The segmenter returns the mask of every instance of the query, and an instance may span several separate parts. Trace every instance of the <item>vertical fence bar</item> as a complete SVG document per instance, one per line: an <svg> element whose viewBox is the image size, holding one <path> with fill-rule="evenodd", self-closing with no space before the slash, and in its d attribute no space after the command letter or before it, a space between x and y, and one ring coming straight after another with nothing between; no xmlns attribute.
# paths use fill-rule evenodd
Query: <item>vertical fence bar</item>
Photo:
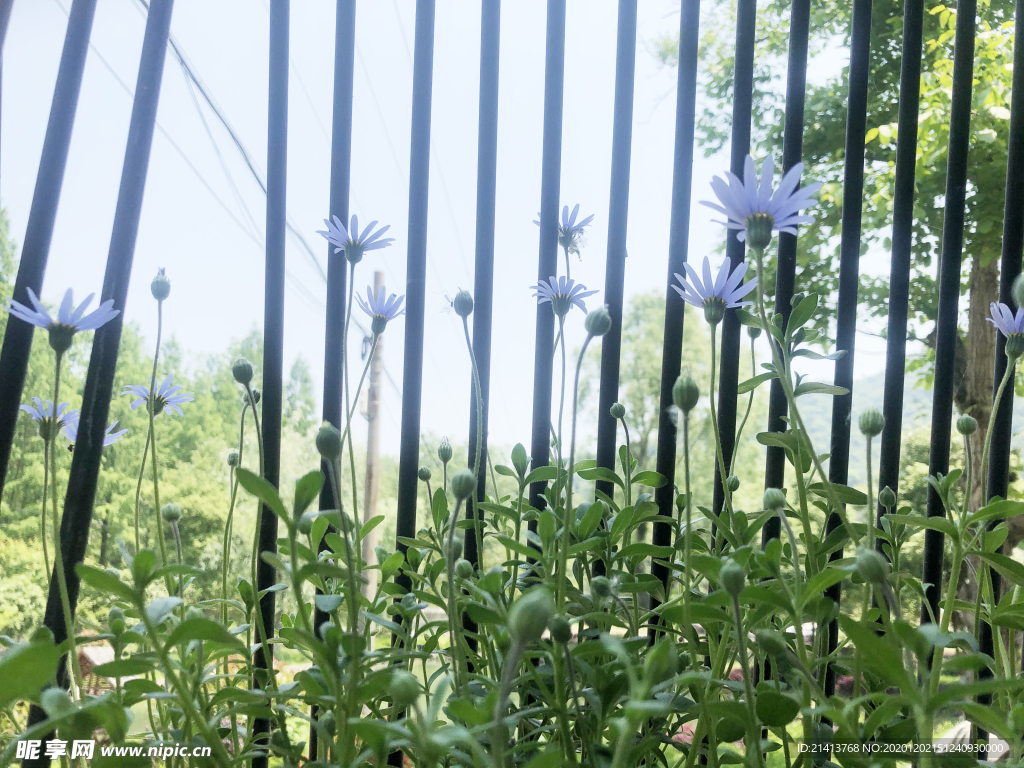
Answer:
<svg viewBox="0 0 1024 768"><path fill-rule="evenodd" d="M290 0L270 0L269 55L268 132L264 332L263 373L261 407L264 450L264 478L275 487L279 487L280 473L283 388L284 299L285 277L288 95ZM267 505L263 505L258 536L258 552L277 553L278 517ZM275 613L275 592L269 591L259 600L259 609L268 642L274 633ZM276 583L276 569L260 557L257 564L257 592L267 590ZM254 666L272 673L272 646L257 648L254 654ZM270 718L255 719L254 732L257 743L271 731ZM253 758L253 768L267 768L268 757ZM264 687L255 680L254 687Z"/></svg>
<svg viewBox="0 0 1024 768"><path fill-rule="evenodd" d="M922 48L924 0L905 0L904 13L893 208L892 238L885 368L882 411L885 419L885 426L881 435L878 490L888 487L898 493L909 297L909 288L915 191L915 174ZM884 509L878 504L877 515L883 514Z"/></svg>
<svg viewBox="0 0 1024 768"><path fill-rule="evenodd" d="M336 216L348 226L350 186L356 7L356 0L337 0L336 9L334 78L329 216ZM335 245L327 244L327 276L323 394L323 420L342 429L342 399L345 314L347 278L345 252L335 253ZM318 505L320 510L338 509L332 482L324 482ZM309 755L316 760L318 736L315 724L311 724L309 731ZM314 628L319 627L330 615L314 606ZM326 461L321 460L321 471L328 478L330 470ZM315 706L311 716L316 717Z"/></svg>
<svg viewBox="0 0 1024 768"><path fill-rule="evenodd" d="M731 155L730 167L732 172L742 178L745 159L750 152L756 15L756 0L738 0L733 96ZM720 348L718 423L725 466L730 467L735 446L735 438L741 326L735 309L727 309L722 324L722 336ZM726 256L733 270L745 260L745 244L737 238L737 231L729 229L727 233ZM716 514L721 512L725 502L721 469L716 461L714 481L713 508Z"/></svg>
<svg viewBox="0 0 1024 768"><path fill-rule="evenodd" d="M955 381L954 367L958 337L958 319L970 132L977 0L958 0L953 61L952 90L943 227L939 271L939 296L936 325L936 340L929 462L929 475L948 474ZM925 532L923 576L927 606L922 605L922 622L938 619L944 548L944 536L940 531L928 528ZM926 510L927 517L946 517L943 501L929 483ZM948 588L955 591L956 585L951 583Z"/></svg>
<svg viewBox="0 0 1024 768"><path fill-rule="evenodd" d="M547 280L557 273L557 251L558 201L560 189L566 9L564 0L547 0L545 77L538 273L538 280ZM536 328L531 445L532 468L549 465L554 331L554 316L549 304L538 304L536 310ZM544 480L531 483L529 499L531 506L539 509L544 507ZM528 529L535 531L538 523L532 519Z"/></svg>
<svg viewBox="0 0 1024 768"><path fill-rule="evenodd" d="M476 470L473 465L479 440L483 470L478 474L477 499L479 503L485 500L491 354L491 339L493 296L493 271L495 227L500 31L500 0L482 0L478 140L475 266L474 282L473 347L481 388L481 399L478 405L475 385L470 381L470 401L469 466ZM467 529L464 547L467 559L476 566L480 561L475 534Z"/></svg>
<svg viewBox="0 0 1024 768"><path fill-rule="evenodd" d="M677 429L671 418L672 388L681 371L681 358L684 328L685 304L672 288L675 273L684 274L684 265L687 261L692 184L693 150L696 112L696 91L699 42L700 0L683 0L680 9L679 53L675 126L673 181L671 203L669 244L656 463L656 471L666 478L665 484L654 492L658 510L658 521L653 524L652 541L656 546L672 546L671 522L674 516ZM671 572L667 567L655 562L651 572L668 588Z"/></svg>
<svg viewBox="0 0 1024 768"><path fill-rule="evenodd" d="M427 239L430 142L435 9L435 0L417 0L415 21L411 131L405 327L400 455L398 487L396 537L415 537L419 456L425 304L426 251ZM403 752L397 751L389 755L388 764L395 767L403 765ZM412 587L408 576L401 574L396 581L406 589ZM400 541L396 543L398 551L405 553L408 547Z"/></svg>
<svg viewBox="0 0 1024 768"><path fill-rule="evenodd" d="M636 50L637 0L619 0L617 30L616 70L614 92L611 174L604 301L612 319L612 328L602 339L596 459L597 465L615 470L617 422L608 411L618 397L629 192ZM595 489L611 498L614 493L614 483L599 479Z"/></svg>
<svg viewBox="0 0 1024 768"><path fill-rule="evenodd" d="M38 295L41 291L66 164L97 0L74 0L70 10L68 24L49 117L20 261L12 298L23 303L28 302L28 288ZM35 327L15 317L9 317L0 357L0 496L2 496ZM4 0L9 18L11 0Z"/></svg>
<svg viewBox="0 0 1024 768"><path fill-rule="evenodd" d="M71 464L60 530L61 550L72 617L76 608L80 584L75 568L84 558L91 521L124 318L127 295L151 149L174 0L153 0L148 14L127 144L100 302L110 299L121 314L95 332L83 394L78 435ZM65 625L56 575L51 578L43 625L52 631L58 645L67 639L69 628ZM46 716L41 709L34 706L30 712L30 724L41 722ZM67 660L64 656L58 676L59 683L67 686ZM24 761L26 766L49 766L49 758Z"/></svg>
<svg viewBox="0 0 1024 768"><path fill-rule="evenodd" d="M435 0L417 0L415 27L410 168L405 332L400 459L397 510L397 535L401 537L415 536L418 473L425 304L425 285L430 135ZM407 548L399 542L398 549L404 552Z"/></svg>
<svg viewBox="0 0 1024 768"><path fill-rule="evenodd" d="M829 481L847 485L848 477L852 411L852 397L859 275L867 103L870 66L872 0L855 0L852 12L846 136L844 154L844 174L836 337L836 349L847 352L835 365L834 385L849 389L849 394L833 397L829 468ZM838 644L838 623L833 619L828 628L828 654L832 656ZM830 663L826 669L824 689L828 697L835 693L836 674ZM842 523L838 514L832 513L827 522L826 535ZM837 584L826 591L826 595L838 603L842 585ZM844 557L841 547L829 557L834 561Z"/></svg>
<svg viewBox="0 0 1024 768"><path fill-rule="evenodd" d="M791 7L789 48L782 163L783 174L801 161L803 132L810 15L810 0L793 0ZM787 324L792 310L797 256L797 236L787 233L779 233L776 284L775 313L783 317L783 328ZM770 386L768 431L781 432L786 430L787 401L780 380L773 379ZM784 448L769 445L766 452L765 488L780 488L784 485L786 460ZM762 531L763 544L780 536L781 520L775 516L767 521ZM775 343L767 333L768 343Z"/></svg>
<svg viewBox="0 0 1024 768"><path fill-rule="evenodd" d="M1021 272L1022 251L1024 251L1024 0L1017 0L1015 5L1014 40L1014 67L1012 79L1002 246L1000 270L1000 301L1016 310L1011 290L1014 281ZM1015 371L1011 376L1007 391L992 415L992 438L987 475L989 491L987 501L998 496L1006 499L1008 491ZM997 340L993 388L994 395L1006 371L1005 338L997 332ZM992 656L994 643L992 626L982 620L978 639L981 652ZM1001 576L996 570L989 569L994 597L998 600L1001 588ZM979 703L987 705L991 700L991 695L979 696ZM981 669L981 676L990 677L992 673L988 667Z"/></svg>

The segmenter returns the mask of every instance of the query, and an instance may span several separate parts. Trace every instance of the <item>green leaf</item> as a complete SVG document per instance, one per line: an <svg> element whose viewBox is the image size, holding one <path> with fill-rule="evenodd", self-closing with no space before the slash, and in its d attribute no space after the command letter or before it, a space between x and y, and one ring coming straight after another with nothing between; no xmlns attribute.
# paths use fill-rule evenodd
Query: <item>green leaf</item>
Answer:
<svg viewBox="0 0 1024 768"><path fill-rule="evenodd" d="M771 727L784 727L794 720L800 711L800 703L790 696L772 689L763 689L756 694L756 713L761 722Z"/></svg>
<svg viewBox="0 0 1024 768"><path fill-rule="evenodd" d="M1024 502L1012 500L1006 500L1000 499L990 503L970 516L967 521L969 525L984 521L1008 519L1024 514Z"/></svg>
<svg viewBox="0 0 1024 768"><path fill-rule="evenodd" d="M962 708L966 716L979 727L989 732L997 735L1004 740L1012 742L1014 738L1013 729L989 707L970 702L962 702L957 705Z"/></svg>
<svg viewBox="0 0 1024 768"><path fill-rule="evenodd" d="M185 620L174 629L167 638L167 646L172 647L191 640L205 640L219 642L227 645L243 647L241 643L236 636L232 635L229 630L218 622L204 617L196 617Z"/></svg>
<svg viewBox="0 0 1024 768"><path fill-rule="evenodd" d="M596 529L600 521L605 508L603 504L595 504L590 505L579 522L578 531L580 538L585 539Z"/></svg>
<svg viewBox="0 0 1024 768"><path fill-rule="evenodd" d="M61 654L50 638L43 641L14 646L0 655L0 710L19 700L26 699L35 700L42 688L54 678Z"/></svg>
<svg viewBox="0 0 1024 768"><path fill-rule="evenodd" d="M985 561L1005 578L1020 586L1024 586L1024 565L1009 557L998 553L980 552L972 552L968 554L975 554Z"/></svg>
<svg viewBox="0 0 1024 768"><path fill-rule="evenodd" d="M557 477L557 467L549 465L537 467L526 476L524 483L528 485L537 482L549 482L553 480Z"/></svg>
<svg viewBox="0 0 1024 768"><path fill-rule="evenodd" d="M641 485L656 488L660 488L664 486L667 481L665 477L658 472L647 470L639 473L632 478L632 483L636 485Z"/></svg>
<svg viewBox="0 0 1024 768"><path fill-rule="evenodd" d="M860 506L865 506L868 502L867 495L861 491L843 484L837 483L829 483L832 489L840 503ZM819 482L808 485L808 489L817 494L827 499L831 498L829 494L828 488L824 483Z"/></svg>
<svg viewBox="0 0 1024 768"><path fill-rule="evenodd" d="M577 473L580 477L586 480L605 481L611 482L623 489L624 483L617 473L605 467L594 467L589 469L581 470Z"/></svg>
<svg viewBox="0 0 1024 768"><path fill-rule="evenodd" d="M773 371L760 374L744 381L739 384L737 390L737 394L742 395L750 392L762 384L770 380L777 378L777 374Z"/></svg>
<svg viewBox="0 0 1024 768"><path fill-rule="evenodd" d="M135 603L135 594L131 588L115 576L105 571L79 562L75 568L76 572L81 580L103 593L115 595L131 603Z"/></svg>
<svg viewBox="0 0 1024 768"><path fill-rule="evenodd" d="M848 576L847 572L831 567L827 567L809 580L804 588L801 600L804 603L813 598L820 595L830 587L840 582Z"/></svg>
<svg viewBox="0 0 1024 768"><path fill-rule="evenodd" d="M798 329L805 325L813 316L818 306L818 296L813 293L803 298L792 311L789 320L788 331L791 335Z"/></svg>
<svg viewBox="0 0 1024 768"><path fill-rule="evenodd" d="M385 561L381 564L382 578L386 581L400 568L405 561L405 557L402 552L398 551L388 556Z"/></svg>
<svg viewBox="0 0 1024 768"><path fill-rule="evenodd" d="M165 596L154 599L146 608L146 613L151 622L156 625L160 624L173 610L183 603L181 598L174 596Z"/></svg>
<svg viewBox="0 0 1024 768"><path fill-rule="evenodd" d="M361 539L366 537L371 531L384 521L385 517L384 515L378 515L371 518L364 523L360 529L359 536Z"/></svg>
<svg viewBox="0 0 1024 768"><path fill-rule="evenodd" d="M959 535L955 525L949 520L942 516L927 517L916 515L903 515L891 514L886 516L890 521L912 525L919 528L926 528L938 531L952 538L958 538Z"/></svg>
<svg viewBox="0 0 1024 768"><path fill-rule="evenodd" d="M262 501L284 520L289 520L289 517L275 487L263 478L240 466L235 473L240 485L248 492Z"/></svg>
<svg viewBox="0 0 1024 768"><path fill-rule="evenodd" d="M293 509L293 514L295 518L299 517L319 495L324 482L324 476L320 471L316 470L308 473L301 478L296 482Z"/></svg>
<svg viewBox="0 0 1024 768"><path fill-rule="evenodd" d="M542 752L536 755L526 764L525 768L559 768L562 760L562 752L557 749L549 749L548 751Z"/></svg>
<svg viewBox="0 0 1024 768"><path fill-rule="evenodd" d="M635 542L622 548L616 555L616 559L625 559L638 557L642 558L651 557L666 559L672 556L673 548L668 546L658 546L643 542Z"/></svg>
<svg viewBox="0 0 1024 768"><path fill-rule="evenodd" d="M806 382L798 385L794 391L794 396L797 397L808 394L823 394L835 396L840 396L849 394L849 390L845 388L816 382Z"/></svg>
<svg viewBox="0 0 1024 768"><path fill-rule="evenodd" d="M98 665L93 668L94 673L101 676L111 678L144 675L156 668L155 660L149 657L135 656Z"/></svg>
<svg viewBox="0 0 1024 768"><path fill-rule="evenodd" d="M841 628L857 649L861 651L865 664L888 683L909 694L917 691L917 687L904 668L900 647L884 637L877 635L873 627L866 626L849 617L841 615L837 618Z"/></svg>
<svg viewBox="0 0 1024 768"><path fill-rule="evenodd" d="M325 613L331 613L337 609L342 603L342 596L338 595L318 594L313 597L317 608Z"/></svg>

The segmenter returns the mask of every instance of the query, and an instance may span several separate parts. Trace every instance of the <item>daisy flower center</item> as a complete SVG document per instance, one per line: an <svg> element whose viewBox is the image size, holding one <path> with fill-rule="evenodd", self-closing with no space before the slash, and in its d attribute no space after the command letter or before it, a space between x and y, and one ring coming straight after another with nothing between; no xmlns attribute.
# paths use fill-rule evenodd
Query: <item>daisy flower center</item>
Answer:
<svg viewBox="0 0 1024 768"><path fill-rule="evenodd" d="M763 250L771 243L774 224L774 218L771 214L764 212L757 212L748 216L745 221L747 243L752 247Z"/></svg>
<svg viewBox="0 0 1024 768"><path fill-rule="evenodd" d="M62 353L67 351L71 347L74 335L79 331L74 325L59 322L55 322L47 326L50 346L58 353Z"/></svg>

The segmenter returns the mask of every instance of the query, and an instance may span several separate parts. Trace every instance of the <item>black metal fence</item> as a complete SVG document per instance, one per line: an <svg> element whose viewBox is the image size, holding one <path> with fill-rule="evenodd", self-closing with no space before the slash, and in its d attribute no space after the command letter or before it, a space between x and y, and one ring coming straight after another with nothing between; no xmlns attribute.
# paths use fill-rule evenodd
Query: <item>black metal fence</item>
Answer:
<svg viewBox="0 0 1024 768"><path fill-rule="evenodd" d="M406 321L397 528L398 536L415 536L425 301L425 276L435 0L417 0L410 159ZM924 12L924 0L905 0L894 194L882 438L878 486L898 490L908 318ZM957 17L933 393L930 472L948 469L971 107L976 0L959 0ZM265 335L263 410L267 478L278 482L281 423L289 0L271 0ZM602 347L597 462L611 468L615 454L616 426L607 409L617 396L629 181L637 0L619 0L609 226L605 295L614 324ZM846 356L835 365L835 385L851 389L853 380L873 0L853 0L836 340ZM73 1L13 298L25 303L28 288L38 293L43 280L96 1ZM482 418L477 418L475 396L471 398L470 453L487 439L495 201L500 0L482 0L474 338L482 388ZM149 13L102 296L124 309L174 0L152 0ZM84 556L124 313L95 334L64 510L60 543L73 607L80 586L73 566ZM687 260L698 67L700 0L682 0L667 284ZM566 22L565 0L548 0L538 278L556 273ZM1012 306L1010 286L1021 269L1024 222L1024 0L1017 0L1011 116L1009 126L1000 300ZM355 0L337 0L336 46L330 213L348 218ZM661 517L672 519L676 434L667 413L684 343L682 302L670 300L666 306L656 470L669 480L655 495ZM731 151L731 169L739 174L751 144L756 0L737 0ZM792 0L783 151L784 171L801 160L811 0ZM33 335L32 326L11 317L0 353L0 488L2 492ZM552 311L539 305L536 318L532 453L534 467L548 464L554 330ZM342 303L346 288L345 264L329 253L323 418L340 424ZM731 309L724 319L717 411L727 467L734 450L741 323ZM1012 397L996 411L989 479L990 496L1007 494ZM847 482L852 394L833 398L830 471L832 481ZM780 236L775 309L786 318L797 286L797 236ZM936 585L942 568L943 534L927 530L923 581ZM768 429L785 430L785 399L776 380L771 389ZM781 487L785 467L782 449L768 449L765 486ZM60 642L66 635L59 598L52 588L44 620ZM264 514L260 542L266 551L276 547L276 515ZM725 253L734 266L745 259L745 245L730 230ZM653 532L655 543L669 543L669 523L657 522ZM262 598L266 627L273 628L273 594ZM0 0L0 46L12 1ZM271 567L261 561L260 589L276 581ZM1000 337L993 387L1007 365ZM531 504L543 506L543 481L530 487ZM929 492L928 515L945 514L938 498ZM981 651L991 653L992 633L984 626ZM714 508L722 509L722 482L716 477ZM765 526L765 540L779 536L778 520ZM334 505L328 483L320 507ZM666 581L669 573L656 564L654 572ZM934 604L938 596L934 585L926 596ZM837 630L831 627L830 650L835 648ZM828 675L826 691L834 691L834 675Z"/></svg>

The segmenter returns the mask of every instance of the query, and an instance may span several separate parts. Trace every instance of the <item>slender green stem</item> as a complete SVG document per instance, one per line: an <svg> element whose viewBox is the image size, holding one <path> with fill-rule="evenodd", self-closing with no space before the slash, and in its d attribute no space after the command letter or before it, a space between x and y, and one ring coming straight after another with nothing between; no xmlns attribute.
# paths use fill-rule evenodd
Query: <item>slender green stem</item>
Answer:
<svg viewBox="0 0 1024 768"><path fill-rule="evenodd" d="M760 768L761 764L760 741L760 726L755 707L755 698L748 657L746 634L743 627L742 614L738 595L733 595L732 600L733 610L736 627L740 662L745 689L748 712L748 735L747 739L749 743L747 750L751 768Z"/></svg>
<svg viewBox="0 0 1024 768"><path fill-rule="evenodd" d="M476 477L476 482L471 498L471 509L473 517L474 533L476 540L479 566L484 563L484 542L482 524L478 508L477 488L479 487L482 470L481 463L484 434L482 388L474 348L469 334L467 317L463 317L463 328L468 351L471 362L475 397L477 431L472 469Z"/></svg>
<svg viewBox="0 0 1024 768"><path fill-rule="evenodd" d="M455 689L463 689L468 696L468 689L466 689L465 661L458 624L459 613L457 603L457 591L455 581L455 557L453 557L453 548L459 515L463 499L458 499L450 518L447 539L445 555L447 585L447 618L449 626L450 640L450 651Z"/></svg>
<svg viewBox="0 0 1024 768"><path fill-rule="evenodd" d="M354 292L354 281L355 263L351 263L349 275L349 294L347 304L345 325L342 340L342 362L344 378L346 413L350 413L353 406L350 388L348 365L348 333L350 326ZM348 447L351 476L353 519L358 513L358 504L357 483L354 453L351 432L348 429ZM354 398L354 403L358 403L358 395ZM372 353L368 358L372 358Z"/></svg>
<svg viewBox="0 0 1024 768"><path fill-rule="evenodd" d="M698 663L699 651L699 645L696 632L692 622L692 500L690 470L689 424L690 412L683 412L683 430L684 486L686 494L684 540L684 591L683 595L684 615L684 630L687 634L692 667Z"/></svg>
<svg viewBox="0 0 1024 768"><path fill-rule="evenodd" d="M566 485L566 505L563 522L561 545L558 552L559 560L559 578L556 605L557 610L561 612L566 595L568 583L568 552L571 540L571 530L575 521L572 506L572 492L574 467L578 406L579 379L583 359L587 348L593 337L589 333L581 349L577 362L573 390L570 448L568 474ZM563 393L564 391L564 340L563 342Z"/></svg>
<svg viewBox="0 0 1024 768"><path fill-rule="evenodd" d="M227 597L228 593L228 576L231 552L231 541L234 511L237 498L238 483L234 473L234 468L229 468L229 477L230 497L229 508L225 523L222 550L222 588L221 621L223 626L228 627ZM243 405L240 421L239 433L238 466L241 466L244 444L245 412L248 407L248 402ZM225 661L225 672L227 667Z"/></svg>
<svg viewBox="0 0 1024 768"><path fill-rule="evenodd" d="M52 571L49 554L49 533L47 529L47 507L49 503L48 487L50 478L50 436L44 440L44 474L42 492L42 507L40 519L40 533L44 562L44 577L49 588ZM54 411L50 431L56 431L56 404L54 404Z"/></svg>
<svg viewBox="0 0 1024 768"><path fill-rule="evenodd" d="M982 501L982 506L989 501L989 492L987 470L987 465L995 421L995 415L1000 405L1006 385L1013 375L1016 360L1008 357L1006 368L994 398L984 443L982 460L979 470L984 491Z"/></svg>
<svg viewBox="0 0 1024 768"><path fill-rule="evenodd" d="M730 459L730 475L733 472L742 434L751 412L755 391L753 388L749 394L748 400L744 416L737 431L735 443L735 448ZM754 344L755 340L752 336L750 342L751 364L752 377L757 375L755 348Z"/></svg>
<svg viewBox="0 0 1024 768"><path fill-rule="evenodd" d="M149 451L151 434L147 428L147 433L142 460L140 466L135 497L134 520L135 546L135 553L141 552L141 539L140 535L141 527L140 515L142 486L145 478L145 470Z"/></svg>
<svg viewBox="0 0 1024 768"><path fill-rule="evenodd" d="M711 381L709 393L709 407L715 439L716 453L724 496L725 507L731 516L732 512L732 506L731 493L727 483L728 471L723 453L715 403L715 392L717 377L717 324L713 324L711 328Z"/></svg>

